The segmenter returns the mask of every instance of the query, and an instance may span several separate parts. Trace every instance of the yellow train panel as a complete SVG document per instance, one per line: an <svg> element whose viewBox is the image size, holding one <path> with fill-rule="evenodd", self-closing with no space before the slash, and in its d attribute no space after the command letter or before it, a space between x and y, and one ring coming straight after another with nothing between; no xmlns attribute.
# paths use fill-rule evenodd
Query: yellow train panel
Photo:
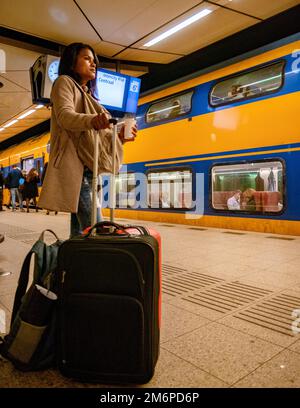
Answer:
<svg viewBox="0 0 300 408"><path fill-rule="evenodd" d="M300 128L297 120L299 108L299 92L284 95L217 111L193 117L191 122L187 119L145 129L140 131L135 143L125 145L125 163L161 160L178 156L179 151L181 157L236 150L293 143L300 142Z"/></svg>
<svg viewBox="0 0 300 408"><path fill-rule="evenodd" d="M19 163L21 159L31 156L35 158L42 157L44 153L47 157L48 155L46 151L47 144L50 138L50 133L48 132L38 137L27 140L17 145L11 147L0 153L0 165L6 166Z"/></svg>

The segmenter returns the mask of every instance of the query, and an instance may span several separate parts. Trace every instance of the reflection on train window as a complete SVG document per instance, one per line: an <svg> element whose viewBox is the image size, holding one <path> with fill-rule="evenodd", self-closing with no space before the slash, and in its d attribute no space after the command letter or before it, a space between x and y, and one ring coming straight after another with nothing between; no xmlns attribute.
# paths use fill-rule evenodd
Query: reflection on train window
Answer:
<svg viewBox="0 0 300 408"><path fill-rule="evenodd" d="M134 173L121 173L116 176L116 207L120 208L124 208L133 207L136 201L135 192L136 182Z"/></svg>
<svg viewBox="0 0 300 408"><path fill-rule="evenodd" d="M213 106L217 106L242 100L248 98L261 96L278 90L283 85L284 65L284 61L281 61L274 64L261 68L221 81L214 86L210 94L210 104Z"/></svg>
<svg viewBox="0 0 300 408"><path fill-rule="evenodd" d="M146 114L146 123L152 123L162 121L169 119L173 119L186 114L191 111L191 107L193 91L188 91L190 92L183 93L179 95L173 95L173 96L155 103L150 106Z"/></svg>
<svg viewBox="0 0 300 408"><path fill-rule="evenodd" d="M169 170L157 172L151 172L147 174L148 184L148 205L150 208L169 209L192 209L192 172L188 169L181 169L179 170Z"/></svg>
<svg viewBox="0 0 300 408"><path fill-rule="evenodd" d="M284 205L283 184L283 166L281 161L272 161L251 162L238 164L217 165L212 168L212 208L219 210L229 210L253 212L271 212L276 213L281 211Z"/></svg>
<svg viewBox="0 0 300 408"><path fill-rule="evenodd" d="M26 174L34 167L34 159L33 157L34 156L22 159L21 160L21 170L25 170Z"/></svg>

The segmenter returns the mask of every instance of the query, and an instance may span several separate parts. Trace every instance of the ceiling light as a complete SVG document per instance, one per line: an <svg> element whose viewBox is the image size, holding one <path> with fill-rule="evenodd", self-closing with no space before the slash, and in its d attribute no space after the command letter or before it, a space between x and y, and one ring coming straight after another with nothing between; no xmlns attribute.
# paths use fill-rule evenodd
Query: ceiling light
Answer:
<svg viewBox="0 0 300 408"><path fill-rule="evenodd" d="M212 12L212 10L206 9L204 9L204 10L185 20L179 24L168 30L160 35L156 37L152 40L144 44L143 46L147 47L151 47L151 46L168 37L172 35L178 31L199 20Z"/></svg>
<svg viewBox="0 0 300 408"><path fill-rule="evenodd" d="M16 120L13 120L2 127L6 128L9 127L17 122L18 122L17 118Z"/></svg>
<svg viewBox="0 0 300 408"><path fill-rule="evenodd" d="M32 109L30 110L19 117L16 119L22 119L28 116L34 112L35 112L35 109Z"/></svg>

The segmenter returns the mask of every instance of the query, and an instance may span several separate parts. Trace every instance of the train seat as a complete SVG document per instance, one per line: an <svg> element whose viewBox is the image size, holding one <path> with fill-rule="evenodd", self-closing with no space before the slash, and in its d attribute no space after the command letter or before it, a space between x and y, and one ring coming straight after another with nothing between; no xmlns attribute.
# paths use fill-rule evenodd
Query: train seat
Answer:
<svg viewBox="0 0 300 408"><path fill-rule="evenodd" d="M256 191L254 194L254 196L256 207L256 211L261 211L263 210L262 195L261 193L264 193L260 191Z"/></svg>
<svg viewBox="0 0 300 408"><path fill-rule="evenodd" d="M182 193L182 192L178 194L178 207L181 208L191 208L192 206L192 193L190 192L186 192Z"/></svg>
<svg viewBox="0 0 300 408"><path fill-rule="evenodd" d="M280 207L279 204L281 200L281 193L277 191L264 191L259 193L261 193L263 211L270 211L275 212L279 211Z"/></svg>
<svg viewBox="0 0 300 408"><path fill-rule="evenodd" d="M236 191L217 191L213 192L212 200L212 204L214 209L219 209L226 210L228 209L227 204L227 200L231 197L232 197L235 192Z"/></svg>

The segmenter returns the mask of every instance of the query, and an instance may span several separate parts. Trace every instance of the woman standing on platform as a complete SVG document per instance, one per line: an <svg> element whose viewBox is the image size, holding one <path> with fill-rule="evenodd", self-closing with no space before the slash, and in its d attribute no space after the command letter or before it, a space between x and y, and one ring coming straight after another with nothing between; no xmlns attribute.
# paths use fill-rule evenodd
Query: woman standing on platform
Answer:
<svg viewBox="0 0 300 408"><path fill-rule="evenodd" d="M36 199L38 196L38 184L40 181L40 179L36 169L32 168L27 175L23 185L22 194L22 199L26 201L27 213L29 212L29 203L32 198L36 211L37 213L38 211Z"/></svg>
<svg viewBox="0 0 300 408"><path fill-rule="evenodd" d="M71 236L75 236L90 225L91 219L91 191L93 160L93 154L96 129L99 142L99 154L98 173L112 171L112 130L109 122L110 116L107 110L99 104L93 95L96 84L97 67L98 63L94 50L88 45L80 43L73 43L66 47L61 58L58 72L59 76L53 85L51 96L52 107L51 126L51 148L48 166L39 202L39 206L48 210L71 212ZM123 125L116 142L116 168L119 169L122 163L123 156L124 130ZM132 128L133 141L136 135L136 128Z"/></svg>

